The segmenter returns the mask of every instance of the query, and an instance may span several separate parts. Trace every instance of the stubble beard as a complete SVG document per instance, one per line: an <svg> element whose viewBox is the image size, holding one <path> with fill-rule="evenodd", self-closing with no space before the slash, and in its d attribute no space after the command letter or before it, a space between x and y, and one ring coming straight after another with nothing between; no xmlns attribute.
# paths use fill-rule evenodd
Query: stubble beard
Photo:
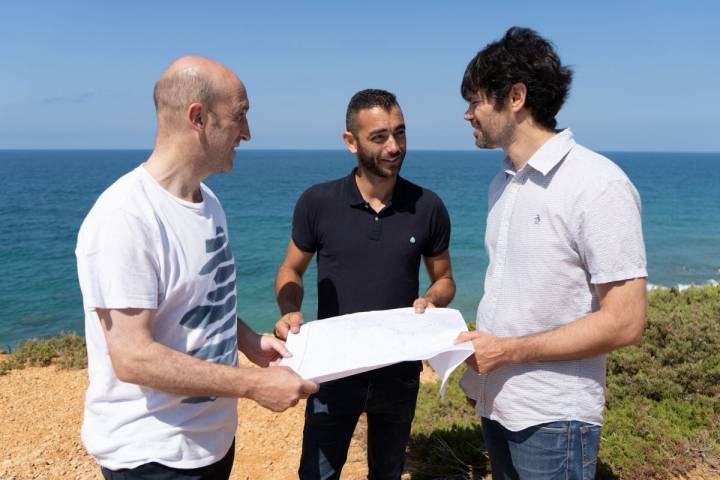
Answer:
<svg viewBox="0 0 720 480"><path fill-rule="evenodd" d="M515 142L516 137L515 126L508 122L503 125L502 126L497 133L488 135L487 130L479 129L481 133L480 137L475 137L476 146L481 149L492 149L501 148L503 149L507 146Z"/></svg>
<svg viewBox="0 0 720 480"><path fill-rule="evenodd" d="M401 154L396 168L389 168L383 169L379 163L379 161L373 156L364 151L362 147L358 145L356 154L359 162L364 170L380 178L391 178L398 175L404 160L404 153Z"/></svg>

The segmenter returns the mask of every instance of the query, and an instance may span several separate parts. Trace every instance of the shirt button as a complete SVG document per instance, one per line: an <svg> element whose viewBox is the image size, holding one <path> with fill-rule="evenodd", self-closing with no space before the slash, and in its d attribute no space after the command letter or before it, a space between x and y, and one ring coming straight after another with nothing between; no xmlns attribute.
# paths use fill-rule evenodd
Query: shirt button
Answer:
<svg viewBox="0 0 720 480"><path fill-rule="evenodd" d="M376 222L380 220L378 219L380 218L376 217L374 219Z"/></svg>

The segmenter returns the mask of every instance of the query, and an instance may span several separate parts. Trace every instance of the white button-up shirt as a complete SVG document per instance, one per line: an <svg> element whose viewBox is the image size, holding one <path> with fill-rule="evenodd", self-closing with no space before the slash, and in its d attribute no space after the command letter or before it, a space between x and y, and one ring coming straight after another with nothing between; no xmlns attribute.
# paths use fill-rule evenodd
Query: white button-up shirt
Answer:
<svg viewBox="0 0 720 480"><path fill-rule="evenodd" d="M490 261L485 280L485 292L477 310L477 329L499 337L524 336L558 328L599 309L599 300L594 285L647 276L644 244L642 233L639 194L622 170L608 159L575 143L571 131L567 129L557 134L543 145L520 171L515 171L507 158L502 170L491 182L485 244ZM602 425L606 361L605 354L580 360L539 362L506 365L488 374L469 379L471 394L477 401L476 410L481 416L498 421L508 429L516 431L538 424L562 420L576 420Z"/></svg>

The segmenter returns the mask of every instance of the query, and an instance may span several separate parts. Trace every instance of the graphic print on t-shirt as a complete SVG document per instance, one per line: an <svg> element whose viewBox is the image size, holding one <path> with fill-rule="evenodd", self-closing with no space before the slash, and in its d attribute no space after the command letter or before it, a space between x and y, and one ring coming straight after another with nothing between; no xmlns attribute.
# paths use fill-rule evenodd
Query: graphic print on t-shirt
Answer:
<svg viewBox="0 0 720 480"><path fill-rule="evenodd" d="M229 365L235 365L237 360L237 340L235 334L215 342L214 338L235 327L236 321L235 309L236 303L235 288L236 284L234 276L235 271L234 260L229 242L222 228L218 227L214 238L206 240L206 253L213 254L210 259L203 267L199 273L201 275L214 275L213 283L218 287L207 294L206 299L209 303L197 305L185 314L180 321L181 325L187 328L203 330L209 332L205 337L207 343L200 347L186 352L194 357L215 363L221 363ZM198 403L214 401L216 397L191 397L183 400L182 403Z"/></svg>

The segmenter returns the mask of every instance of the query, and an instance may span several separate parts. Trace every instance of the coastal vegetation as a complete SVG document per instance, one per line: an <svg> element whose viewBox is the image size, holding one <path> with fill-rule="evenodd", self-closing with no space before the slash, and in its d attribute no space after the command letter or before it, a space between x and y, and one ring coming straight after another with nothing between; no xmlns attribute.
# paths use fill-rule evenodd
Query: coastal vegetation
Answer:
<svg viewBox="0 0 720 480"><path fill-rule="evenodd" d="M720 286L690 287L686 290L664 289L650 292L646 331L640 344L611 353L608 358L606 421L602 434L598 473L598 479L677 478L704 464L712 470L720 469ZM437 384L422 384L413 426L407 467L413 479L446 478L464 479L482 478L490 471L478 419L466 402L457 383L464 370L464 365L452 375L444 402L438 397ZM60 368L82 368L86 366L84 339L76 334L62 334L45 340L26 340L0 362L0 375L24 366L57 364Z"/></svg>
<svg viewBox="0 0 720 480"><path fill-rule="evenodd" d="M602 432L597 479L675 478L684 475L703 463L713 470L720 469L720 286L706 286L679 291L675 288L652 290L648 296L647 326L642 341L637 345L616 351L608 356L605 425ZM489 470L478 419L466 403L457 382L465 367L456 370L450 380L445 402L438 398L436 385L422 385L412 432L408 465L414 479L439 478L482 478Z"/></svg>

